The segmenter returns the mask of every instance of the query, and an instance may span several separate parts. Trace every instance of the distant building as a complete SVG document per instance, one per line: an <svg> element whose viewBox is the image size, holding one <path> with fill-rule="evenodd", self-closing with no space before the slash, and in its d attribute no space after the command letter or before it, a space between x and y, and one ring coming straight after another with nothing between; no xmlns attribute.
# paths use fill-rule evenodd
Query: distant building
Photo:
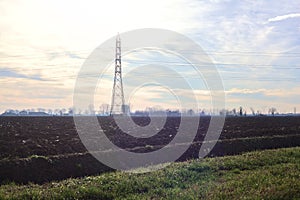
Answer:
<svg viewBox="0 0 300 200"><path fill-rule="evenodd" d="M1 113L1 116L18 116L18 114L13 110L9 110L5 111L2 115Z"/></svg>
<svg viewBox="0 0 300 200"><path fill-rule="evenodd" d="M181 116L181 112L180 114L179 110L171 111L173 110L168 110L166 112L168 117L169 116Z"/></svg>
<svg viewBox="0 0 300 200"><path fill-rule="evenodd" d="M130 115L130 106L128 105L122 105L122 110L125 115Z"/></svg>
<svg viewBox="0 0 300 200"><path fill-rule="evenodd" d="M8 110L6 111L2 114L0 115L3 116L48 116L50 115L44 112L31 112L23 111L17 112L12 110Z"/></svg>
<svg viewBox="0 0 300 200"><path fill-rule="evenodd" d="M130 115L137 116L149 116L149 112L144 111L140 111L138 110L136 111Z"/></svg>
<svg viewBox="0 0 300 200"><path fill-rule="evenodd" d="M50 115L44 112L28 112L28 116L48 116Z"/></svg>
<svg viewBox="0 0 300 200"><path fill-rule="evenodd" d="M19 114L21 116L28 115L28 112L24 110L22 111L20 111Z"/></svg>

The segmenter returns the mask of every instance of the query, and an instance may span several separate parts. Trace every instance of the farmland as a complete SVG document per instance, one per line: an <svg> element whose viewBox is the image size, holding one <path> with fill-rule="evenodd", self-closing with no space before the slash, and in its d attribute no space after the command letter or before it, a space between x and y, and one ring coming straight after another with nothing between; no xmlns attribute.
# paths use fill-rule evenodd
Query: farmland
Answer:
<svg viewBox="0 0 300 200"><path fill-rule="evenodd" d="M78 177L96 174L113 170L108 167L100 163L87 152L78 135L72 117L0 117L0 179L2 183L12 181L24 183L31 182L41 183L54 180L60 180L71 177ZM287 117L271 117L262 116L258 117L230 117L226 118L225 124L218 142L213 150L209 154L210 157L240 154L245 152L263 149L269 149L298 146L300 145L300 117L293 116ZM163 129L156 135L149 138L136 138L124 133L117 127L112 118L108 117L99 117L98 120L106 135L114 144L129 151L139 153L154 151L161 148L170 142L174 138L180 123L180 118L176 117L168 117ZM189 148L177 161L182 161L197 158L200 147L207 130L210 121L210 117L201 117L197 134L192 144ZM137 117L133 120L140 125L147 125L150 119L146 117Z"/></svg>

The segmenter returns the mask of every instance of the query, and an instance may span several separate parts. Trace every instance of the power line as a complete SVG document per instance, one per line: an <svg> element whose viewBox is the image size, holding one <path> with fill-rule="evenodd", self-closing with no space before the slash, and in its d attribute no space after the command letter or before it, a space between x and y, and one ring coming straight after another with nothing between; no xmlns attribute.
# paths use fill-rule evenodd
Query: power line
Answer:
<svg viewBox="0 0 300 200"><path fill-rule="evenodd" d="M266 56L279 55L285 57L298 57L300 56L300 52L274 52L254 51L237 51L239 50L231 51L222 51L206 50L208 51L203 50L203 52L200 52L192 50L182 50L179 52L183 52L188 54L203 55L216 55L223 54L227 55L227 54L231 55L252 56ZM64 55L69 56L70 54L74 54L75 56L82 55L88 55L93 51L89 50L86 50L72 51L64 50L66 51L61 51L37 52L40 53L49 54L47 55L42 56L26 55L7 55L3 57L0 53L0 58L45 58L49 57L62 56ZM130 52L131 53L137 52L138 53L144 50L137 49ZM103 50L108 49L106 50L111 50L115 47L110 47L112 48L102 48ZM156 51L160 52L158 50L154 49L153 50L149 49L148 51Z"/></svg>
<svg viewBox="0 0 300 200"><path fill-rule="evenodd" d="M257 64L237 63L199 63L187 63L175 61L166 61L158 60L146 62L146 61L133 60L129 60L129 61L125 59L126 60L122 62L124 63L131 64L139 64L141 65L152 64L168 65L185 66L195 65L200 66L205 66L214 65L218 67L225 66L237 66L253 68L273 67L273 69L300 69L300 65L299 64L295 65L286 65L287 67L277 64ZM37 68L36 67L28 69L29 70L39 70L50 69L54 69L58 67L72 67L76 66L76 64L72 65L71 63L67 65L55 64L47 64L42 66L47 66L47 68L43 67ZM24 68L16 67L8 67L4 70L0 68L0 71L15 70L13 69L18 70L20 69L24 70ZM96 65L99 63L92 63L92 62L89 64ZM77 66L82 64L77 63Z"/></svg>
<svg viewBox="0 0 300 200"><path fill-rule="evenodd" d="M269 82L300 82L300 80L299 79L295 77L291 78L256 78L250 77L233 76L229 77L222 77L222 80L226 80L245 81L250 81ZM173 76L166 74L153 74L157 77L176 79L182 79L183 77L187 79L202 79L202 77L193 75L192 77L191 75L185 76ZM77 78L77 75L67 75L65 76L53 76L49 78L54 79L68 78L73 79ZM81 73L80 78L95 78L99 77L100 79L100 75L90 74L82 74ZM148 75L142 74L138 74L134 73L140 78L145 78L150 76L154 76L152 74ZM45 81L57 81L55 80L47 80L48 76ZM125 82L126 80L126 76L124 78ZM1 78L0 80L1 82Z"/></svg>
<svg viewBox="0 0 300 200"><path fill-rule="evenodd" d="M258 64L236 63L224 63L220 62L212 63L200 63L202 64L194 63L187 63L175 61L155 60L144 61L138 60L127 60L123 63L132 64L158 64L162 65L185 66L196 65L200 66L204 66L215 65L220 73L229 73L242 74L248 72L242 71L238 72L236 71L226 70L226 67L239 67L243 67L242 70L249 69L253 69L268 68L271 70L299 70L300 66L296 64L296 65L267 64ZM78 63L71 64L49 64L43 65L44 67L23 68L15 67L8 67L4 69L0 68L0 72L6 72L10 70L16 70L14 71L23 70L31 71L52 70L57 70L58 67L72 69L68 67L78 67ZM300 52L262 52L240 51L207 51L208 53L219 54L247 54L253 56L260 54L267 55L280 55L284 54L289 55L295 55L300 58ZM46 52L48 53L52 53L56 56L59 55L63 55L70 56L67 54L85 55L89 52L81 53L85 51L65 51L61 52ZM253 79L250 80L261 81L289 81L298 82L300 81L296 78L265 79L258 80L257 78ZM50 79L65 78L76 78L76 75L67 75L63 76L51 76ZM247 80L247 77L230 77L227 79L234 80ZM23 55L26 59L37 58L41 58L40 56L34 57L30 57ZM188 53L192 53L200 55L201 53L193 51L185 51ZM84 77L93 77L95 74L85 74ZM155 74L156 76L165 77L170 77L165 75ZM190 76L186 78L199 78L198 76L196 77ZM16 55L16 57L21 56L22 58L22 55ZM97 65L97 62L91 64ZM177 77L171 77L172 78L179 78ZM43 58L47 58L47 56L43 57ZM3 62L8 62L7 60ZM202 54L206 54L205 52ZM235 69L241 69L237 68Z"/></svg>

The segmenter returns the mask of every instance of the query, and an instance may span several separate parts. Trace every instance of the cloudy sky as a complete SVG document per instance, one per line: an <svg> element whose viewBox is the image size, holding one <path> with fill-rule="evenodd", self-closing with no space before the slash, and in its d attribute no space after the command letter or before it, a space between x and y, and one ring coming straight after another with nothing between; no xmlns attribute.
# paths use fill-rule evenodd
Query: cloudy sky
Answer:
<svg viewBox="0 0 300 200"><path fill-rule="evenodd" d="M250 108L265 112L271 107L275 107L280 112L293 112L296 106L300 112L300 12L299 1L238 1L220 0L202 1L194 0L144 1L136 0L116 1L112 0L108 1L32 1L0 0L0 112L10 109L45 108L50 109L72 107L73 92L76 78L79 71L85 60L94 49L108 39L115 36L118 32L122 33L139 28L160 28L172 30L185 35L195 41L209 56L211 60L217 68L222 79L226 96L226 108L231 109L243 106L250 113ZM200 109L210 106L209 94L200 77L196 77L192 69L173 55L167 55L155 52L146 52L140 51L123 56L123 65L124 75L137 66L153 63L175 68L182 76L186 76L196 94ZM176 108L176 96L164 87L152 85L136 89L134 93L126 94L127 88L134 87L135 77L127 75L124 80L126 98L134 109L144 108L148 106L161 106L165 108ZM113 64L108 69L95 94L95 109L104 103L110 103L113 74ZM177 77L162 73L157 67L158 71L151 70L146 74L155 75L164 79L176 80ZM183 88L177 87L172 90L181 96L188 95ZM115 51L113 47L107 51ZM190 53L196 53L191 48Z"/></svg>

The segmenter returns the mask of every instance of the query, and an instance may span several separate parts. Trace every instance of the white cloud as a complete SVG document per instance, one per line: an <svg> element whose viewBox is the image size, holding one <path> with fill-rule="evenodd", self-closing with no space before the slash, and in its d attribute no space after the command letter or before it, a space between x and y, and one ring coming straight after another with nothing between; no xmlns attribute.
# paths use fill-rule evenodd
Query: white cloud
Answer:
<svg viewBox="0 0 300 200"><path fill-rule="evenodd" d="M268 19L269 22L273 22L285 20L291 18L293 18L300 17L300 13L292 13L294 14L290 14L282 15L271 18Z"/></svg>
<svg viewBox="0 0 300 200"><path fill-rule="evenodd" d="M268 89L262 88L256 89L252 89L242 88L244 89L237 88L233 88L229 90L228 90L224 92L228 95L248 95L261 94L266 96L283 97L289 97L298 96L300 91L300 87L293 87L295 88L283 89Z"/></svg>

